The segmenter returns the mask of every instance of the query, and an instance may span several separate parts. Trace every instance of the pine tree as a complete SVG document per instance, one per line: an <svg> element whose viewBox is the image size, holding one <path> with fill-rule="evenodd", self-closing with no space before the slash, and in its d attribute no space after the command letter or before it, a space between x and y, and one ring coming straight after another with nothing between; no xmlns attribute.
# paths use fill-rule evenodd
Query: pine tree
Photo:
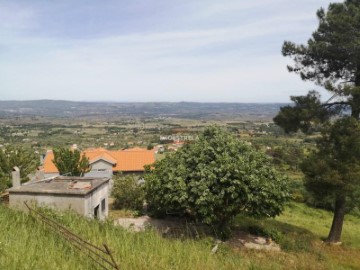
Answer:
<svg viewBox="0 0 360 270"><path fill-rule="evenodd" d="M343 222L346 211L352 204L359 189L359 177L356 160L359 156L360 149L352 146L359 144L356 136L360 137L358 126L360 111L360 0L347 0L342 3L331 3L326 11L322 8L317 11L319 23L317 30L312 34L306 45L299 45L285 40L282 50L283 55L292 58L294 62L294 66L288 66L288 70L297 74L305 81L313 81L332 93L332 97L325 103L321 102L319 93L311 91L305 96L290 97L294 105L283 107L274 119L275 123L284 128L285 132L295 132L300 129L304 132L310 132L322 126L322 137L318 144L318 151L312 154L302 167L306 177L306 188L321 198L332 195L334 202L334 218L327 242L340 242ZM338 119L350 112L350 119L337 120L332 126L329 122L334 115Z"/></svg>

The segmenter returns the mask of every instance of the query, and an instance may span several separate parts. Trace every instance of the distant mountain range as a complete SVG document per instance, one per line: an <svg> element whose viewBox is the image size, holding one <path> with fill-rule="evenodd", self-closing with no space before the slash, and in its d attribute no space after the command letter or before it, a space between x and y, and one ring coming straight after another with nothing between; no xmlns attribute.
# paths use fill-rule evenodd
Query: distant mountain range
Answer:
<svg viewBox="0 0 360 270"><path fill-rule="evenodd" d="M126 117L174 117L181 118L204 119L227 117L231 116L249 118L271 118L276 115L280 107L287 104L281 103L208 103L186 102L177 102L173 103L169 102L83 102L52 100L33 100L31 101L0 101L0 117L34 116L57 117L103 117L117 117L121 116Z"/></svg>

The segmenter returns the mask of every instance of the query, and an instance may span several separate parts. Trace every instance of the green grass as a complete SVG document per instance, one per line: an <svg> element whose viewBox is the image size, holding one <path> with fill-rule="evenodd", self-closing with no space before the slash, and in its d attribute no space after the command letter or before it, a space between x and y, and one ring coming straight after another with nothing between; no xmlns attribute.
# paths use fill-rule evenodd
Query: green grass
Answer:
<svg viewBox="0 0 360 270"><path fill-rule="evenodd" d="M268 236L276 240L280 245L282 250L290 254L302 255L309 262L304 269L315 269L313 263L320 269L354 269L360 269L360 218L351 215L347 215L344 223L342 237L343 245L339 246L330 246L323 243L329 232L331 225L333 214L324 210L311 208L301 203L291 203L281 215L275 219L266 219L260 220L243 216L236 217L235 225L241 230L255 232L261 235Z"/></svg>
<svg viewBox="0 0 360 270"><path fill-rule="evenodd" d="M220 252L218 257L211 254L212 242L206 239L200 241L164 239L156 233L152 231L137 233L130 233L119 227L114 227L110 222L106 223L87 220L74 214L68 213L54 216L57 220L92 243L99 245L106 242L114 253L116 260L122 269L238 269L239 265L249 264L234 252ZM0 269L98 269L86 257L81 255L67 244L62 238L53 233L44 225L23 213L14 211L4 207L0 207Z"/></svg>
<svg viewBox="0 0 360 270"><path fill-rule="evenodd" d="M310 231L319 239L325 239L328 235L331 226L333 215L329 212L324 210L311 208L306 206L305 204L298 204L292 203L288 208L283 214L276 219L277 221L296 226L306 229ZM360 249L360 219L354 216L348 215L345 218L344 227L343 225L342 241L346 247L356 248Z"/></svg>
<svg viewBox="0 0 360 270"><path fill-rule="evenodd" d="M57 214L46 211L62 224L86 239L97 245L107 243L114 255L121 269L270 269L360 269L360 218L349 216L345 223L343 237L345 243L343 247L321 245L321 238L326 236L331 222L331 213L325 211L313 209L301 204L294 204L290 205L282 215L276 219L258 220L239 216L235 224L243 229L254 229L266 234L270 234L279 241L285 251L279 252L267 252L238 249L222 244L216 254L212 254L213 241L210 237L198 240L188 239L174 239L164 238L150 230L139 233L128 232L119 227L114 227L110 221L104 223L83 218L71 213ZM0 269L98 269L86 256L81 255L60 237L53 233L42 223L23 213L12 210L0 205Z"/></svg>

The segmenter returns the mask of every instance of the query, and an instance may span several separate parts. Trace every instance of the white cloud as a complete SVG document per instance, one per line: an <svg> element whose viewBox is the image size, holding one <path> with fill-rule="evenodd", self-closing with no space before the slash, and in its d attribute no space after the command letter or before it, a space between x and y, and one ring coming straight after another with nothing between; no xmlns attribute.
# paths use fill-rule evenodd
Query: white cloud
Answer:
<svg viewBox="0 0 360 270"><path fill-rule="evenodd" d="M289 75L286 69L287 60L282 58L280 50L283 39L287 37L304 37L311 33L303 33L305 28L311 29L315 27L312 14L300 10L295 12L287 10L244 22L240 19L234 24L221 24L209 27L199 27L195 25L182 29L153 30L149 32L119 33L99 38L71 38L30 35L27 26L37 27L36 12L30 9L21 10L18 5L10 7L19 11L18 15L8 17L8 26L0 28L0 34L7 37L0 39L0 47L6 48L0 54L0 99L31 99L44 98L84 100L155 101L179 101L183 100L196 101L215 101L264 102L287 101L290 94L303 93L312 87L312 83L303 83L296 75ZM241 5L239 1L232 1L231 4L216 3L200 10L194 10L190 17L209 17L221 14L226 17L229 12L251 9L261 6L263 1L254 1ZM283 4L283 0L272 1L272 4ZM2 17L0 23L7 18ZM14 31L8 31L13 27Z"/></svg>

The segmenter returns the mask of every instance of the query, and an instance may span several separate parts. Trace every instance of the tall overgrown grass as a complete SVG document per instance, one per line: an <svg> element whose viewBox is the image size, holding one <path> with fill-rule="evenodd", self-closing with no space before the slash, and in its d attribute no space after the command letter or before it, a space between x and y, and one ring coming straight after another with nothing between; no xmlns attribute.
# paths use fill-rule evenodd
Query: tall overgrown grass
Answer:
<svg viewBox="0 0 360 270"><path fill-rule="evenodd" d="M200 241L164 239L155 232L150 230L138 233L128 232L121 228L113 226L111 222L101 222L93 220L88 220L71 213L57 214L46 210L46 214L90 242L99 245L106 243L114 253L115 258L121 269L239 269L239 265L246 265L245 261L234 252L224 252L220 250L219 255L211 255L212 242L208 238ZM86 257L73 248L64 240L39 221L23 213L0 206L0 269L97 269L97 266Z"/></svg>
<svg viewBox="0 0 360 270"><path fill-rule="evenodd" d="M114 253L115 258L121 269L274 269L359 269L360 265L360 231L360 219L350 216L345 223L344 232L345 247L330 247L321 244L321 237L326 236L331 218L331 213L320 210L312 209L302 204L292 204L278 219L258 220L239 217L236 224L243 229L261 230L257 233L267 233L280 242L284 252L272 252L240 250L221 244L216 254L210 253L214 243L210 237L197 240L191 239L174 239L164 238L154 231L148 230L144 232L136 233L129 232L117 226L113 226L111 221L101 222L94 220L89 220L72 213L56 213L52 211L44 210L46 214L90 242L99 245L106 243ZM101 269L89 259L70 246L66 240L49 230L47 226L27 214L9 209L0 205L0 269Z"/></svg>

